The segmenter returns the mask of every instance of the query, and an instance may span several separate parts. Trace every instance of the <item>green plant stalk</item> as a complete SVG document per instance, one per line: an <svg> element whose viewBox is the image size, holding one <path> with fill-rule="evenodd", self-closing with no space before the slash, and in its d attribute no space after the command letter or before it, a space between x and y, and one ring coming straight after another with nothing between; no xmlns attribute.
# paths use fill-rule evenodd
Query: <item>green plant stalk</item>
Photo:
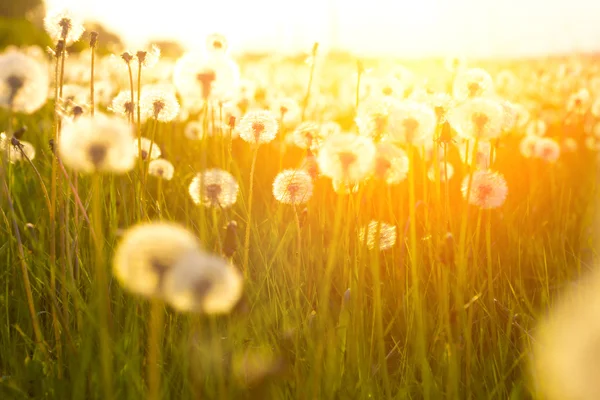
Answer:
<svg viewBox="0 0 600 400"><path fill-rule="evenodd" d="M95 252L95 267L98 302L98 321L99 329L100 359L102 374L102 379L104 394L104 399L113 399L113 394L111 344L109 324L109 295L108 280L104 255L104 237L102 220L103 212L101 195L102 183L102 176L96 173L92 177L92 230L96 237L93 239Z"/></svg>
<svg viewBox="0 0 600 400"><path fill-rule="evenodd" d="M427 348L425 335L426 331L425 322L423 318L423 308L420 290L419 265L419 258L417 241L416 222L416 205L415 182L415 147L410 145L409 150L409 238L411 282L412 283L413 301L413 309L416 310L415 316L416 322L416 349L417 355L420 365L421 375L423 380L422 385L424 390L423 395L425 399L430 399L431 380L429 366L427 359Z"/></svg>
<svg viewBox="0 0 600 400"><path fill-rule="evenodd" d="M144 197L145 186L144 179L144 166L142 156L142 152L141 139L142 135L141 122L141 107L140 103L141 99L141 85L142 63L138 61L137 90L137 101L136 105L137 117L137 129L138 151L138 163L139 171L138 190L139 195L138 198L138 220L142 220L145 216Z"/></svg>
<svg viewBox="0 0 600 400"><path fill-rule="evenodd" d="M248 277L250 237L250 231L252 219L253 187L254 189L254 177L257 158L259 146L258 142L253 150L253 156L251 165L249 182L248 203L248 208L247 219L245 228L243 256L243 266L242 270L244 275L244 277Z"/></svg>
<svg viewBox="0 0 600 400"><path fill-rule="evenodd" d="M26 295L27 303L36 342L36 347L47 357L47 352L42 331L41 330L36 310L30 281L28 268L21 238L20 232L17 221L13 203L8 186L5 179L2 180L3 187L7 200L9 206L14 233L17 240L21 271L23 283Z"/></svg>
<svg viewBox="0 0 600 400"><path fill-rule="evenodd" d="M164 307L161 300L157 298L151 299L151 314L148 322L149 326L147 372L148 396L148 400L159 400L161 396L160 397L161 378L159 365L161 357L162 336L162 332L164 328Z"/></svg>

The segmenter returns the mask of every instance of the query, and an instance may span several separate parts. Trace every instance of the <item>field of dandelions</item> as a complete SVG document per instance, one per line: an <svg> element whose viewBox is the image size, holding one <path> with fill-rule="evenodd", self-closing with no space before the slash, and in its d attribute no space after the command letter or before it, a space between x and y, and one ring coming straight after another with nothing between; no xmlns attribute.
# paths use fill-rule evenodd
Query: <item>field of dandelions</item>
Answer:
<svg viewBox="0 0 600 400"><path fill-rule="evenodd" d="M359 399L599 399L600 278L585 278L595 259L595 166L600 143L600 67L584 57L514 61L424 61L346 60L325 55L316 44L304 59L275 56L233 59L225 36L209 35L204 51L190 52L177 59L161 58L157 46L102 55L96 49L103 39L67 13L48 14L44 26L56 45L52 48L9 48L0 54L0 237L0 399ZM68 50L75 41L84 41L89 48L79 54Z"/></svg>

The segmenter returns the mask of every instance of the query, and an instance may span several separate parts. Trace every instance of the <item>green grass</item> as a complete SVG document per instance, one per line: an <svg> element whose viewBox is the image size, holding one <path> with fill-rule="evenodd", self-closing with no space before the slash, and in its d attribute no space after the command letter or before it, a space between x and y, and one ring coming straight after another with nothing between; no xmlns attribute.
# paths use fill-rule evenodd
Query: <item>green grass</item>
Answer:
<svg viewBox="0 0 600 400"><path fill-rule="evenodd" d="M300 150L277 146L284 138L260 147L255 176L248 273L243 300L230 316L216 317L179 313L161 304L164 320L160 350L161 398L186 399L423 399L520 399L533 397L527 375L527 362L536 320L551 305L556 293L584 270L594 253L592 238L596 154L581 147L576 154L564 153L556 166L522 158L518 153L519 138L514 133L501 139L494 169L505 174L510 191L505 205L488 213L464 205L459 186L468 167L461 167L454 147L449 156L458 171L449 184L451 227L447 228L443 192L425 178L424 163L417 154L414 164L414 200L409 193L409 180L391 188L372 181L348 196L336 196L328 179L318 178L298 233L293 207L277 204L270 191L277 171L299 166L303 156ZM102 328L110 333L110 385L115 399L147 399L146 363L150 302L125 292L112 277L110 260L122 230L136 224L135 190L138 173L103 178L99 193L103 238L101 263L97 263L89 224L80 216L76 221L74 198L59 170L58 229L51 231L41 183L27 162L12 166L7 182L16 213L12 214L5 195L2 199L0 226L0 319L0 397L4 399L106 399L99 340ZM182 123L158 124L156 140L177 171L174 180L163 184L162 218L179 222L194 232L207 249L217 251L229 220L237 221L239 245L233 262L241 268L251 156L250 146L239 140L234 141L232 167L227 168L226 143L217 137L194 143L184 137ZM237 204L225 213L194 206L186 189L194 174L205 167L228 169L242 186ZM33 162L49 191L52 157L47 141L52 137L52 104L32 116L14 115L13 127L28 126L25 138L36 146L37 155ZM383 252L370 251L358 238L358 230L372 219L396 224L399 236L395 247ZM99 268L109 274L109 326L101 325L96 276ZM26 265L44 343L36 343L20 262ZM79 176L79 194L92 220L92 176ZM151 220L159 217L156 205L157 181L149 178L144 205ZM458 262L460 227L466 215L465 259ZM240 361L248 354L258 360L244 370L257 378L248 382ZM48 245L53 234L57 243L57 267L51 263ZM8 114L2 113L0 124L8 126ZM460 268L464 268L464 283L459 282ZM338 121L351 128L348 117ZM13 217L21 235L16 236ZM410 226L410 210L416 223ZM24 259L18 254L22 243Z"/></svg>

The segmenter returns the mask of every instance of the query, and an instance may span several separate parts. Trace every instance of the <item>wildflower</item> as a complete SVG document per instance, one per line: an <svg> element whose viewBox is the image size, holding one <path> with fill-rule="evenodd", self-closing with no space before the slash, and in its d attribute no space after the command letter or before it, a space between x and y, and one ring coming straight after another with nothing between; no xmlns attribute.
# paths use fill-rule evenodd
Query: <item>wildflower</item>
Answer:
<svg viewBox="0 0 600 400"><path fill-rule="evenodd" d="M49 79L48 72L40 63L33 58L17 51L8 51L0 55L0 107L11 109L16 112L20 112L30 114L36 111L46 103L48 96Z"/></svg>
<svg viewBox="0 0 600 400"><path fill-rule="evenodd" d="M439 178L441 182L449 181L453 177L454 173L454 168L451 163L445 162L439 162ZM435 182L436 180L435 166L433 165L428 169L427 176L430 181Z"/></svg>
<svg viewBox="0 0 600 400"><path fill-rule="evenodd" d="M151 160L158 159L162 153L160 148L157 144L152 142L149 138L141 137L139 141L137 138L133 139L134 144L135 148L134 149L134 154L136 158L141 154L142 160L146 160L150 159ZM141 152L139 151L141 146Z"/></svg>
<svg viewBox="0 0 600 400"><path fill-rule="evenodd" d="M172 180L174 173L174 167L168 160L164 159L156 159L149 162L148 172L149 174L160 178L166 180Z"/></svg>
<svg viewBox="0 0 600 400"><path fill-rule="evenodd" d="M402 143L407 143L415 145L419 145L433 140L433 138L437 124L437 118L435 112L427 105L410 100L395 103L390 109L389 130L389 140L393 142Z"/></svg>
<svg viewBox="0 0 600 400"><path fill-rule="evenodd" d="M206 46L208 52L214 55L223 55L227 53L228 49L228 43L227 38L223 35L218 33L214 33L207 36L206 41Z"/></svg>
<svg viewBox="0 0 600 400"><path fill-rule="evenodd" d="M538 139L535 144L534 151L534 155L538 158L542 159L547 162L552 163L556 162L560 155L560 147L559 143L554 140L550 138L543 137Z"/></svg>
<svg viewBox="0 0 600 400"><path fill-rule="evenodd" d="M466 139L492 139L500 136L505 125L505 112L502 106L498 101L488 98L476 98L467 101L449 111L448 116L448 121L458 135Z"/></svg>
<svg viewBox="0 0 600 400"><path fill-rule="evenodd" d="M383 251L391 248L395 245L397 237L396 226L381 222L375 221L371 221L366 228L364 227L359 230L359 239L361 244L366 242L367 247L372 250L378 246L379 250Z"/></svg>
<svg viewBox="0 0 600 400"><path fill-rule="evenodd" d="M365 137L352 134L338 134L331 136L324 141L317 158L319 168L323 175L330 177L334 180L348 182L358 182L367 177L372 170L375 159L376 151L375 145L371 139Z"/></svg>
<svg viewBox="0 0 600 400"><path fill-rule="evenodd" d="M409 159L404 150L388 142L382 142L377 145L374 166L374 175L388 184L397 184L406 179L409 169Z"/></svg>
<svg viewBox="0 0 600 400"><path fill-rule="evenodd" d="M120 118L116 117L110 117L97 112L94 117L88 116L81 116L72 122L63 125L58 145L58 150L64 164L78 171L89 173L96 172L109 172L122 173L131 170L135 163L135 147L132 126Z"/></svg>
<svg viewBox="0 0 600 400"><path fill-rule="evenodd" d="M113 273L122 285L128 290L134 293L149 296L163 297L166 277L186 254L197 251L199 247L199 243L193 234L177 224L161 222L139 224L126 231L116 249L113 261Z"/></svg>
<svg viewBox="0 0 600 400"><path fill-rule="evenodd" d="M202 205L212 207L228 208L235 204L238 195L239 187L238 183L232 175L226 171L218 169L210 169L196 175L189 186L189 193L194 203L198 205Z"/></svg>
<svg viewBox="0 0 600 400"><path fill-rule="evenodd" d="M300 169L305 171L314 179L318 176L319 172L318 164L315 155L311 152L309 151L305 158L303 160L301 164Z"/></svg>
<svg viewBox="0 0 600 400"><path fill-rule="evenodd" d="M530 158L534 156L535 151L537 142L540 138L534 135L525 135L519 145L519 149L522 156L526 158Z"/></svg>
<svg viewBox="0 0 600 400"><path fill-rule="evenodd" d="M337 134L342 132L341 126L338 123L330 121L328 122L322 123L320 127L320 136L321 138L325 138L334 134Z"/></svg>
<svg viewBox="0 0 600 400"><path fill-rule="evenodd" d="M568 290L551 309L549 315L542 319L535 330L530 368L537 391L541 398L552 400L575 399L600 399L600 366L597 361L599 354L598 345L600 338L600 321L597 316L600 305L600 277L596 268L592 274Z"/></svg>
<svg viewBox="0 0 600 400"><path fill-rule="evenodd" d="M187 53L180 58L175 64L173 74L173 81L178 92L183 98L205 100L211 98L223 100L231 99L238 91L240 76L239 68L235 62L227 57L223 57L207 56L203 54L195 53Z"/></svg>
<svg viewBox="0 0 600 400"><path fill-rule="evenodd" d="M153 118L161 122L169 122L176 118L180 108L179 104L173 92L163 90L153 87L146 87L142 90L140 102L141 113L143 113L146 118Z"/></svg>
<svg viewBox="0 0 600 400"><path fill-rule="evenodd" d="M492 160L492 146L489 142L483 141L479 141L477 148L477 154L475 157L475 164L477 168L482 169L486 169L490 167L491 163L495 161L495 156ZM464 141L456 144L458 148L460 157L463 163L470 165L473 163L473 157L474 145L473 141Z"/></svg>
<svg viewBox="0 0 600 400"><path fill-rule="evenodd" d="M0 152L8 152L8 158L9 162L14 163L21 161L32 160L35 158L36 152L34 147L31 143L24 141L19 140L15 137L8 137L3 131L0 135Z"/></svg>
<svg viewBox="0 0 600 400"><path fill-rule="evenodd" d="M508 190L507 184L503 175L497 172L493 172L489 170L478 170L473 173L471 184L470 193L468 193L468 185L469 177L467 176L463 181L461 189L464 198L468 198L469 204L477 206L483 209L491 209L499 207L504 203L507 196Z"/></svg>
<svg viewBox="0 0 600 400"><path fill-rule="evenodd" d="M189 312L198 312L206 314L225 314L230 312L240 299L243 291L243 279L240 272L224 258L197 250L185 254L179 259L172 270L166 275L165 284L165 299L177 310Z"/></svg>
<svg viewBox="0 0 600 400"><path fill-rule="evenodd" d="M49 12L44 19L44 28L55 43L63 39L65 43L68 46L79 40L84 32L84 28L82 22L68 11L64 10L55 10Z"/></svg>
<svg viewBox="0 0 600 400"><path fill-rule="evenodd" d="M485 70L478 68L471 68L459 72L456 76L453 85L453 95L456 100L463 101L477 97L487 96L493 93L494 89L494 83L492 78Z"/></svg>
<svg viewBox="0 0 600 400"><path fill-rule="evenodd" d="M244 141L255 144L262 144L271 142L275 137L278 131L278 125L277 121L270 111L261 110L259 111L250 111L241 119L238 125L239 135Z"/></svg>
<svg viewBox="0 0 600 400"><path fill-rule="evenodd" d="M281 172L277 175L273 183L273 194L277 201L286 204L296 205L306 203L312 195L313 189L313 185L311 177L307 171L289 169Z"/></svg>

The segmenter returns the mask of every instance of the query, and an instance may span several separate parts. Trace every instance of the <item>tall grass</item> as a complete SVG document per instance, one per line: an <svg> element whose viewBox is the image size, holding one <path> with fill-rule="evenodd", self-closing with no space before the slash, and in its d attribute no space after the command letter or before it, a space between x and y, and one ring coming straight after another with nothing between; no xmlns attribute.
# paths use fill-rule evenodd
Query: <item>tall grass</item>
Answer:
<svg viewBox="0 0 600 400"><path fill-rule="evenodd" d="M552 302L554 293L579 274L593 254L591 235L595 197L595 154L582 147L574 154L565 153L556 165L538 164L515 153L519 138L509 135L498 148L494 168L505 173L510 194L501 209L483 212L466 204L460 193L461 175L450 180L447 189L424 178L428 167L415 147L410 149L411 170L408 181L388 187L370 181L356 193L338 196L327 178L318 178L306 213L277 205L270 191L277 169L273 161L282 159L282 168L297 168L304 153L280 145L284 137L260 148L260 158L243 143L219 137L193 144L183 137L184 123L139 123L140 66L138 70L137 134L150 129L158 144L171 143L167 150L176 169L176 179L159 183L150 177L140 186L141 171L118 177L79 177L76 189L47 145L52 137L52 104L32 116L15 115L13 126L46 127L27 137L39 151L34 163L43 183L26 162L13 166L11 179L4 185L10 201L2 206L0 254L5 266L0 273L0 397L8 399L49 398L63 399L226 398L354 399L527 398L529 389L525 374L534 321ZM245 298L231 315L213 318L177 312L126 293L109 275L111 257L122 230L146 218L180 221L203 239L205 248L219 250L225 238L224 226L232 220L251 222L237 242L243 244L233 256L234 264L246 267ZM217 210L212 214L191 204L186 187L203 163L231 171L243 188L236 204L230 211ZM383 252L371 250L359 239L358 230L373 220L395 223L399 237L394 247ZM70 223L77 227L70 249L60 238L58 207L74 207L84 218ZM458 166L458 153L449 145L443 156ZM46 185L52 188L52 210L43 199ZM352 120L340 114L338 122L352 130ZM320 117L304 105L305 119ZM0 123L8 127L8 113L2 113ZM74 251L71 264L63 255ZM309 100L309 91L295 93ZM66 274L55 272L65 264ZM232 156L222 156L225 147Z"/></svg>

